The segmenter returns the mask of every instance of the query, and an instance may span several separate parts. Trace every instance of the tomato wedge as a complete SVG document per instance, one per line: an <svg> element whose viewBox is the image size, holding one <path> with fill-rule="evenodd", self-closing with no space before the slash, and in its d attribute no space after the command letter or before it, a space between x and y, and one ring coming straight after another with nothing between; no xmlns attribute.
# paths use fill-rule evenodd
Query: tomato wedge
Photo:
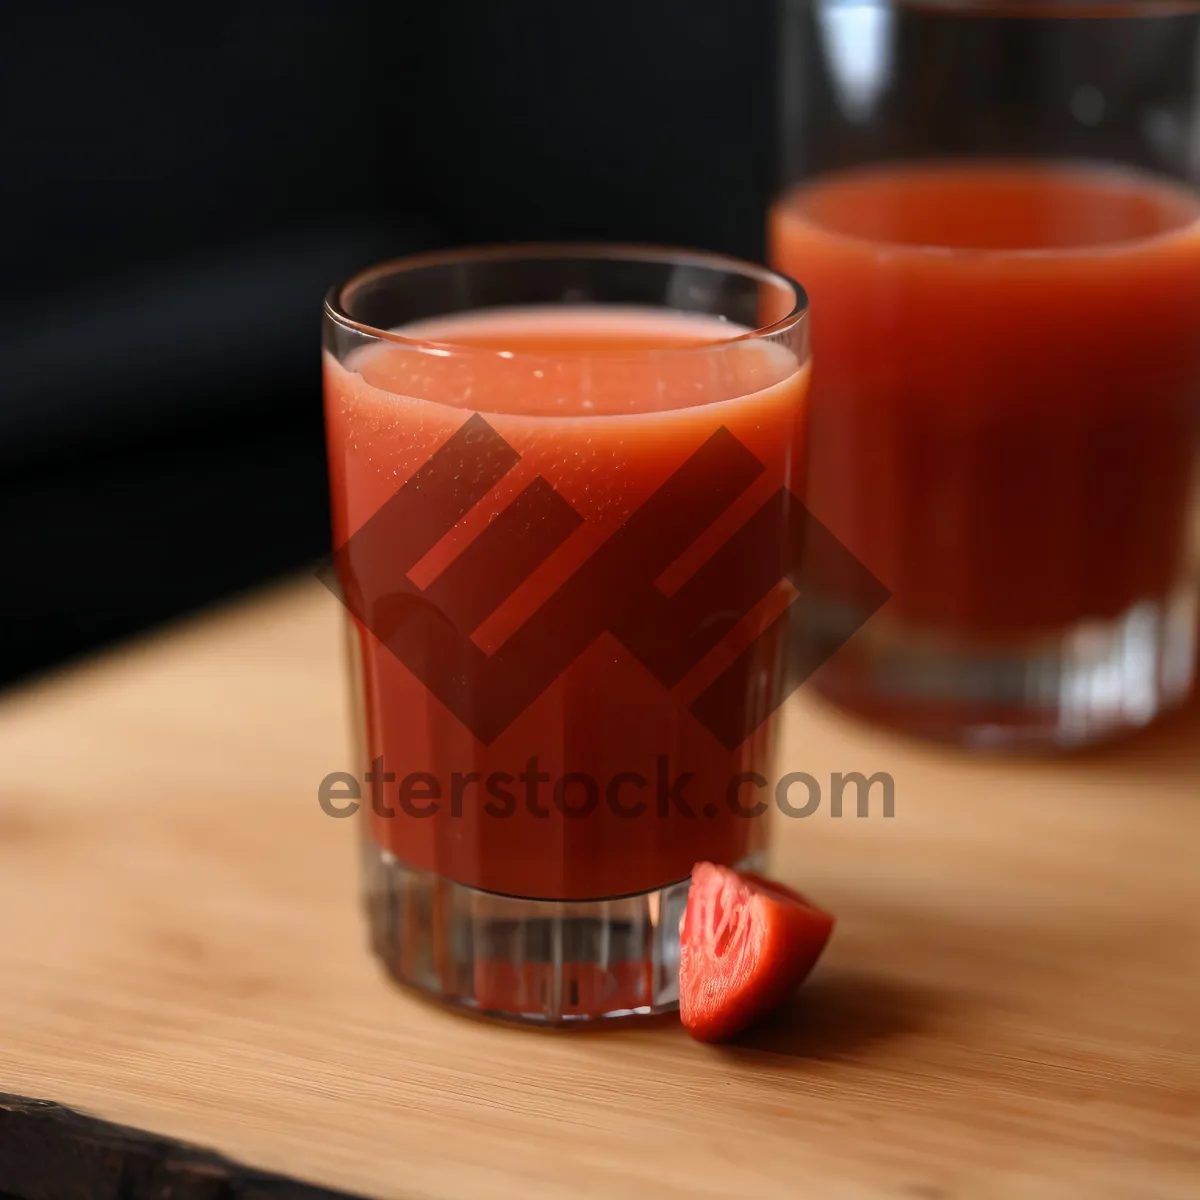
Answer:
<svg viewBox="0 0 1200 1200"><path fill-rule="evenodd" d="M757 875L703 862L693 868L688 898L681 923L680 1016L690 1035L704 1042L722 1041L736 1034L780 1004L811 971L832 934L834 918L797 893Z"/></svg>

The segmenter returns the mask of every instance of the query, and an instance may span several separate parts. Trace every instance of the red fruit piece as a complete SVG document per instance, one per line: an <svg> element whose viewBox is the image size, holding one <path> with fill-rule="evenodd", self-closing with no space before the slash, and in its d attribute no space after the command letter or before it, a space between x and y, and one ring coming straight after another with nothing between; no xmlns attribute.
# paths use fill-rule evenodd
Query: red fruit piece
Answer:
<svg viewBox="0 0 1200 1200"><path fill-rule="evenodd" d="M681 922L680 1015L685 1028L698 1040L712 1042L728 1039L779 1005L807 976L819 958L834 928L834 918L791 889L756 875L702 862L694 867L684 916Z"/></svg>

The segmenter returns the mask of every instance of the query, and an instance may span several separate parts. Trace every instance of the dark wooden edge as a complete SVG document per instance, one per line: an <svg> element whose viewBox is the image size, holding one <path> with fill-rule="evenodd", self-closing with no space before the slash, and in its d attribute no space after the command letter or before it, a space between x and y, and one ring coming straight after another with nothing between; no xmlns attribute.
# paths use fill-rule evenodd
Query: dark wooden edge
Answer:
<svg viewBox="0 0 1200 1200"><path fill-rule="evenodd" d="M325 1190L285 1177L253 1170L201 1148L101 1120L54 1103L0 1093L0 1200L364 1200L346 1193Z"/></svg>

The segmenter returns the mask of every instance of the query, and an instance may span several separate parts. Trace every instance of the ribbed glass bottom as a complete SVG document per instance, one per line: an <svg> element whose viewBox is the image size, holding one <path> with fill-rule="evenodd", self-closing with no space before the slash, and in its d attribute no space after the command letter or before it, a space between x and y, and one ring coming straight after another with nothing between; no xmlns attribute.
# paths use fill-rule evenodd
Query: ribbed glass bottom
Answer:
<svg viewBox="0 0 1200 1200"><path fill-rule="evenodd" d="M589 902L566 902L519 899L479 891L407 866L369 839L364 839L364 892L373 950L394 979L450 1004L487 1016L545 1025L589 1022L655 1014L678 1008L679 928L687 897L688 881L633 896ZM762 871L761 854L738 866Z"/></svg>
<svg viewBox="0 0 1200 1200"><path fill-rule="evenodd" d="M1197 590L1188 586L1163 601L1136 604L1114 621L1082 623L1060 637L999 648L935 636L921 629L879 619L848 644L814 678L814 687L832 703L903 732L981 749L1030 750L1077 748L1104 741L1144 726L1187 701L1197 681L1197 630L1200 608Z"/></svg>

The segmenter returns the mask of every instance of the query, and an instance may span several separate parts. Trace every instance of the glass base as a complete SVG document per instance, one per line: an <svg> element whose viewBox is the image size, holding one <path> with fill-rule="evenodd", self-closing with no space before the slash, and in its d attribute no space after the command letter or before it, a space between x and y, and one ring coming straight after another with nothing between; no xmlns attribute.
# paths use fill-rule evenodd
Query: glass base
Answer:
<svg viewBox="0 0 1200 1200"><path fill-rule="evenodd" d="M1084 748L1139 729L1186 702L1197 681L1198 592L1186 587L1162 602L1139 602L1113 621L1081 623L1059 638L1034 640L1000 648L937 635L879 617L839 651L812 681L818 693L837 706L904 733L982 750L1031 751Z"/></svg>
<svg viewBox="0 0 1200 1200"><path fill-rule="evenodd" d="M687 897L688 880L633 896L586 902L543 901L513 898L476 890L407 866L368 838L364 839L364 886L372 949L396 981L479 1015L547 1026L603 1021L668 1012L678 1008L679 928ZM757 853L737 866L762 871L763 855Z"/></svg>

